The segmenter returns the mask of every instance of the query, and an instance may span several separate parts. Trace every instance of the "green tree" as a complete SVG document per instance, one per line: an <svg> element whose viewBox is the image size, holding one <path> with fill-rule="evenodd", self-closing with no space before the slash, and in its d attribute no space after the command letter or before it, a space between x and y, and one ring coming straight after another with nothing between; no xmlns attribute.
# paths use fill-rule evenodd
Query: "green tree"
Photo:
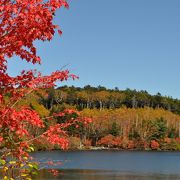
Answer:
<svg viewBox="0 0 180 180"><path fill-rule="evenodd" d="M152 133L151 139L154 140L161 139L165 137L167 132L167 129L166 122L162 117L160 118L159 118L154 121L152 121L153 135Z"/></svg>
<svg viewBox="0 0 180 180"><path fill-rule="evenodd" d="M115 121L114 123L113 121L112 126L110 130L110 134L114 136L118 136L119 134L120 129Z"/></svg>

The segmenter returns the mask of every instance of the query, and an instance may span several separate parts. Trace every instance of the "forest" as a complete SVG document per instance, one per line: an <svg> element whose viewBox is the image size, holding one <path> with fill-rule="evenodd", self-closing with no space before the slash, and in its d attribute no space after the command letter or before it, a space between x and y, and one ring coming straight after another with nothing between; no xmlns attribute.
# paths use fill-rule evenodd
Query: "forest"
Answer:
<svg viewBox="0 0 180 180"><path fill-rule="evenodd" d="M80 111L82 117L88 117L92 119L92 122L87 125L79 123L78 128L71 126L68 130L70 144L69 145L70 149L104 149L109 148L135 150L180 150L180 100L171 97L163 96L159 93L155 95L151 95L146 91L140 91L128 89L124 90L119 90L118 88L112 89L107 89L101 86L93 87L88 85L83 88L71 86L72 87L65 86L57 88L52 88L39 90L30 94L23 100L16 105L18 106L27 105L39 113L42 118L47 116L50 116L56 113L62 112L67 109L72 109ZM55 146L51 146L47 143L43 144L44 140L40 139L34 142L37 150L58 149L59 147ZM48 128L52 124L58 124L65 121L69 118L73 117L53 117L50 122L48 119L46 124ZM41 133L38 128L30 130L37 135ZM71 116L76 116L76 112L75 114Z"/></svg>
<svg viewBox="0 0 180 180"><path fill-rule="evenodd" d="M53 69L59 67L59 60L66 59L64 55L72 54L74 58L73 51L86 52L81 43L82 35L86 37L102 37L101 43L107 33L94 36L92 32L98 32L98 27L101 23L95 23L96 17L91 21L95 24L92 27L84 14L76 16L80 21L79 16L84 18L84 23L77 24L80 28L78 32L74 29L76 20L72 19L72 23L67 23L73 25L69 28L69 32L76 33L72 36L67 34L70 38L69 44L73 45L72 48L64 49L59 53L59 46L56 34L62 36L62 30L59 22L66 29L61 20L57 20L59 9L64 8L68 9L70 4L65 0L1 0L0 3L0 175L5 180L23 179L30 180L36 176L40 170L46 168L56 177L59 173L57 169L50 169L45 165L55 165L61 161L57 160L55 164L51 161L43 162L34 158L31 156L34 151L53 150L57 149L62 151L73 150L109 149L126 150L180 150L180 100L171 97L163 96L159 93L155 95L151 95L146 91L140 91L128 89L124 90L119 90L118 88L108 89L102 86L94 87L88 85L82 88L71 86L72 87L64 86L56 88L56 84L65 81L79 79L76 75L71 73L65 66L46 75L46 69L51 71L50 64L53 65ZM99 40L95 38L95 43L86 43L86 45L92 44L95 51L90 48L86 47L88 51L84 55L88 58L88 53L96 55L96 51L102 49L104 54L104 48L100 46L95 47ZM31 65L40 65L44 58L49 61L45 66L44 75ZM47 48L45 43L54 40L51 46L58 48L57 55L52 48ZM92 7L83 3L78 11L88 12L86 8ZM93 29L83 30L79 25L88 23ZM27 66L21 66L15 62L21 60L27 63ZM101 12L106 27L108 19ZM127 51L132 53L130 46L131 42L127 43ZM134 54L131 59L137 64ZM143 41L141 45L148 45L147 41ZM97 56L88 61L94 65L91 60L96 60ZM78 49L74 49L73 40ZM93 3L94 7L98 7L97 3ZM124 34L118 31L118 35L122 34L125 38ZM82 69L86 70L82 62ZM75 64L79 65L78 61L74 61ZM158 45L155 50L159 52ZM82 53L77 53L83 58ZM151 58L156 60L156 55ZM109 25L110 29L115 25ZM77 37L74 40L70 37ZM53 62L47 59L56 60ZM80 57L72 59L82 59ZM157 74L162 74L159 70ZM159 20L158 16L154 18ZM111 40L114 37L109 36ZM58 65L54 67L57 61ZM73 19L76 15L72 15ZM119 27L123 27L121 23ZM115 40L119 36L115 36ZM163 50L163 54L167 51ZM87 32L88 34L80 33ZM123 7L122 5L116 7ZM60 63L64 64L62 60Z"/></svg>

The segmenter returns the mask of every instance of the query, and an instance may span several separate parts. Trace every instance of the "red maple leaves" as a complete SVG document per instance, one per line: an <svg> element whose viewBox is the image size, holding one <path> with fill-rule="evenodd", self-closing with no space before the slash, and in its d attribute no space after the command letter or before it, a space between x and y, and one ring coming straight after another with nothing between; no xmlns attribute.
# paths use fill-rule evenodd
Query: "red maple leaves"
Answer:
<svg viewBox="0 0 180 180"><path fill-rule="evenodd" d="M9 0L2 0L0 3L0 55L4 57L11 57L15 55L21 57L19 58L24 59L29 62L36 63L40 63L40 57L36 53L36 49L34 46L33 41L40 40L44 41L48 40L50 41L53 37L56 29L61 32L58 25L53 24L53 20L55 11L63 6L67 8L69 6L65 0L51 0L47 1L39 0L17 0L13 1Z"/></svg>
<svg viewBox="0 0 180 180"><path fill-rule="evenodd" d="M39 138L46 138L50 144L58 144L62 149L66 149L68 145L66 128L79 122L86 124L91 121L91 119L79 117L79 112L72 110L66 110L60 113L55 114L53 115L62 117L76 113L76 118L72 118L64 123L52 125L45 132L45 126L44 122L36 112L28 107L22 107L18 109L16 106L19 101L35 90L42 88L49 88L55 86L55 81L64 81L70 78L74 79L78 78L76 75L70 74L68 70L60 71L56 71L49 75L44 76L35 70L22 71L20 75L13 77L10 76L7 71L7 63L12 56L17 56L26 61L34 64L37 63L41 63L41 59L37 54L36 48L34 42L38 40L45 41L50 41L53 37L56 31L60 34L62 33L58 25L54 24L53 21L55 11L63 6L68 8L68 3L64 0L7 0L1 0L0 3L0 147L4 146L7 150L3 155L3 162L10 156L16 158L18 163L16 169L20 164L26 166L27 161L29 158L28 151L33 141ZM42 129L42 134L33 135L31 131L34 128L38 128ZM8 174L7 169L3 173Z"/></svg>

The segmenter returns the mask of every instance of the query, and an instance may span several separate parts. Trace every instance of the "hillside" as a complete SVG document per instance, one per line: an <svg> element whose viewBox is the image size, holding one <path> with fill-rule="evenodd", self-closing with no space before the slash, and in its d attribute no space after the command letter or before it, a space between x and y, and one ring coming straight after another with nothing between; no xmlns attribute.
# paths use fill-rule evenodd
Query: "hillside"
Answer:
<svg viewBox="0 0 180 180"><path fill-rule="evenodd" d="M80 109L82 116L92 117L93 121L91 124L85 127L81 126L78 130L75 128L68 129L71 143L71 148L74 149L81 147L100 146L111 148L130 149L143 149L180 150L180 144L180 100L169 97L164 97L159 93L154 96L145 91L139 91L127 89L128 90L108 89L100 86L96 88L89 86L85 86L84 88L64 86L56 89L48 89L35 92L30 95L18 105L27 105L34 109L43 117L59 112L66 108ZM52 122L47 121L47 126L51 123L58 123L62 120L58 118L51 121ZM48 147L41 147L38 141L37 148L42 149Z"/></svg>

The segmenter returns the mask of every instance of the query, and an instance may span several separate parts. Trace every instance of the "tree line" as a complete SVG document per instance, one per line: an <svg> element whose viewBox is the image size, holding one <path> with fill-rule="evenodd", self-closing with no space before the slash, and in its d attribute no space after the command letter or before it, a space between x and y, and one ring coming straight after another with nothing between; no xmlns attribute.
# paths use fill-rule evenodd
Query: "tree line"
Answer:
<svg viewBox="0 0 180 180"><path fill-rule="evenodd" d="M111 89L107 89L103 86L93 87L88 85L82 88L72 86L70 87L66 86L60 87L56 89L48 89L47 92L48 95L46 97L42 97L41 102L47 109L51 109L61 107L67 105L73 106L79 110L86 109L84 108L93 109L114 109L123 107L132 108L140 108L149 107L154 109L157 108L162 108L177 114L180 114L180 100L167 96L162 96L159 92L155 95L151 95L146 91L142 90L142 91L133 90L129 89L124 90L120 90L117 88Z"/></svg>
<svg viewBox="0 0 180 180"><path fill-rule="evenodd" d="M28 105L39 113L41 117L50 116L56 113L62 112L65 109L79 109L82 117L89 117L93 119L92 123L86 126L79 124L78 130L74 125L68 129L71 145L70 145L72 149L82 147L100 146L126 149L151 149L174 150L180 150L180 125L179 104L179 100L171 97L162 97L159 92L157 95L151 95L145 91L139 91L127 89L122 91L116 88L111 90L100 86L96 87L86 86L83 88L64 86L56 89L52 88L50 89L40 90L32 94L27 98L22 101L20 105L24 104ZM56 117L46 123L47 127L52 124L60 123L67 120L60 117ZM37 148L41 149L45 149L48 147L41 146L41 141L37 141ZM37 129L34 133L39 133Z"/></svg>

